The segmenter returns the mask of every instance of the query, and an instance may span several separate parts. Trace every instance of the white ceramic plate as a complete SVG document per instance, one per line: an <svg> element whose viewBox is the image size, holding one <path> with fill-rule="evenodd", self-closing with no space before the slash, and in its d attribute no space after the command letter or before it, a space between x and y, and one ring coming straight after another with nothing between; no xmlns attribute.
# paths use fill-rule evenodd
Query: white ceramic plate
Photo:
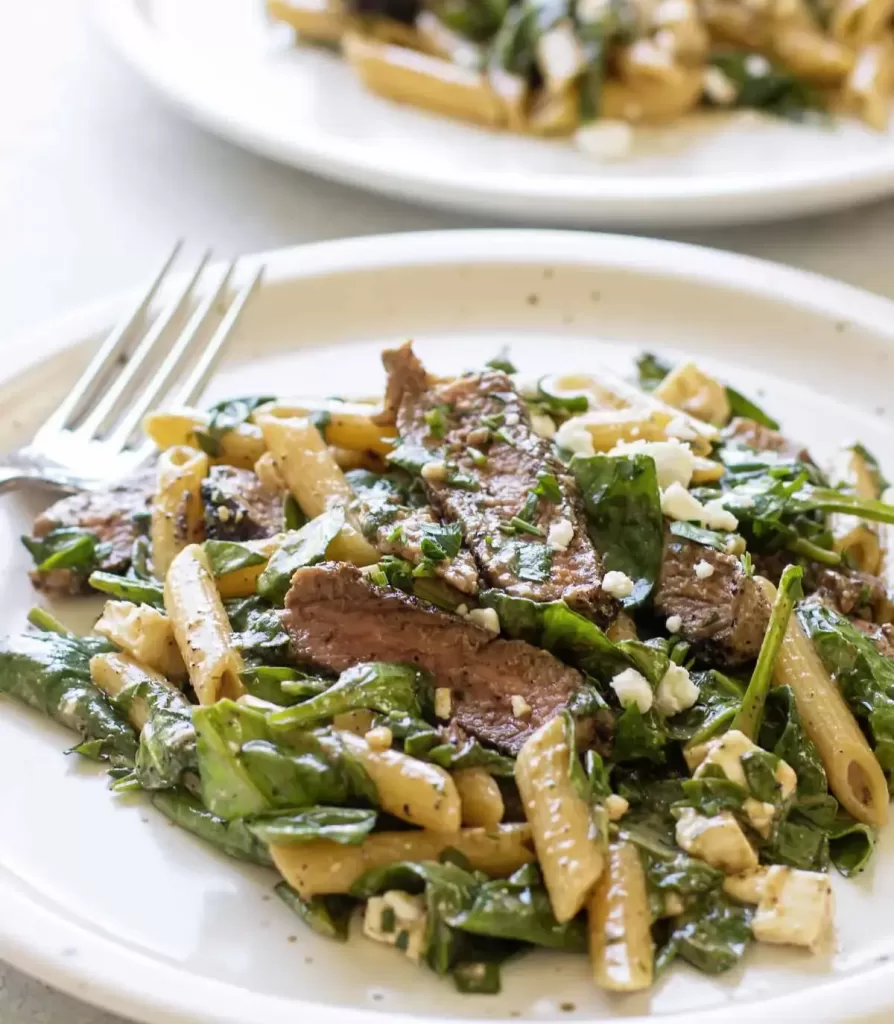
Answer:
<svg viewBox="0 0 894 1024"><path fill-rule="evenodd" d="M856 883L836 879L840 948L824 959L766 947L750 952L742 968L716 980L677 966L652 994L615 1002L594 991L585 958L537 954L507 968L501 997L460 997L448 982L357 936L345 947L312 936L271 894L272 874L227 860L171 826L140 800L115 798L96 769L62 753L72 738L27 710L4 699L0 704L0 957L75 995L154 1024L291 1024L303 1018L321 1024L377 1024L398 1013L410 1024L431 1020L526 1018L663 1020L689 1023L776 1020L843 1021L853 1014L894 1006L894 971L884 962L894 954L894 833L885 834L871 870ZM473 232L352 240L267 254L267 283L252 303L211 394L369 392L381 382L379 348L411 336L434 370L453 371L479 364L507 342L522 371L591 369L604 362L622 370L643 346L692 355L764 403L792 432L819 452L856 435L891 460L890 360L894 357L894 304L844 286L765 263L668 243L607 236L537 232ZM2 353L0 451L23 440L73 382L90 348L126 306L116 300L52 325ZM25 576L29 560L18 542L39 502L17 496L0 500L0 556L4 571L0 631L20 629L35 596Z"/></svg>
<svg viewBox="0 0 894 1024"><path fill-rule="evenodd" d="M201 124L239 144L273 158L349 184L424 203L547 224L640 227L746 222L830 209L885 195L894 189L894 134L879 135L851 121L826 130L751 117L696 118L660 131L640 131L634 153L621 163L601 164L562 141L544 141L488 131L398 105L368 94L338 56L309 47L294 48L291 29L267 24L260 0L93 0L97 17L116 48L160 93Z"/></svg>

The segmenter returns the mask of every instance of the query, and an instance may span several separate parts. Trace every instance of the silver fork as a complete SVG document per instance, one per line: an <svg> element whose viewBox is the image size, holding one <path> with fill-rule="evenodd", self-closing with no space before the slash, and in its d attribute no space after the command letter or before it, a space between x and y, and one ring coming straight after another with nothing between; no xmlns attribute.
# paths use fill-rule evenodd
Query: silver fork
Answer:
<svg viewBox="0 0 894 1024"><path fill-rule="evenodd" d="M134 441L145 413L160 405L181 406L195 402L205 387L246 304L259 283L263 268L258 268L221 311L217 305L225 295L237 261L229 263L209 292L201 300L178 335L172 338L172 325L188 306L210 259L210 251L205 253L182 287L178 288L140 337L138 331L182 246L179 242L129 316L111 331L72 390L41 427L27 446L0 458L0 493L26 486L40 485L67 491L86 490L116 482L138 470L152 455L154 448L150 441ZM189 373L181 380L183 367L196 352L196 341L216 318L220 320ZM160 358L158 367L141 388L141 373Z"/></svg>

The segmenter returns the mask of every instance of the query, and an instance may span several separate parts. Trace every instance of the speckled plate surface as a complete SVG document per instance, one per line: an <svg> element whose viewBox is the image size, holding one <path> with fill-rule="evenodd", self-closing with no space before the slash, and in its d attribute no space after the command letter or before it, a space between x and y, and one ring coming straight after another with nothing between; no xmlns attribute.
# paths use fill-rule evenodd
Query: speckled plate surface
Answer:
<svg viewBox="0 0 894 1024"><path fill-rule="evenodd" d="M358 936L342 947L312 936L272 895L273 874L232 863L171 826L139 799L113 797L95 768L63 753L71 737L28 711L0 700L0 774L4 821L0 833L0 957L78 997L145 1022L189 1024L378 1024L401 1014L407 1023L488 1019L657 1020L688 1024L781 1021L842 1022L894 1009L894 922L894 836L886 832L871 870L855 883L836 878L838 948L820 959L768 947L751 951L742 967L719 979L675 967L651 994L617 1001L594 990L584 958L537 953L507 967L500 997L460 997L447 982ZM818 453L858 435L893 467L894 405L888 408L894 342L894 304L848 287L769 264L669 243L595 235L528 232L470 232L351 240L266 254L267 282L251 306L208 397L263 391L328 394L375 391L383 380L377 357L381 346L411 336L433 369L447 371L477 365L507 343L523 371L590 370L605 362L622 371L642 346L691 355L754 396ZM73 382L94 340L110 327L126 304L117 299L52 324L12 347L0 375L0 450L23 440ZM0 501L0 554L5 571L0 630L20 629L35 596L25 575L28 559L18 541L40 501L19 495ZM57 608L74 626L88 626L95 605Z"/></svg>

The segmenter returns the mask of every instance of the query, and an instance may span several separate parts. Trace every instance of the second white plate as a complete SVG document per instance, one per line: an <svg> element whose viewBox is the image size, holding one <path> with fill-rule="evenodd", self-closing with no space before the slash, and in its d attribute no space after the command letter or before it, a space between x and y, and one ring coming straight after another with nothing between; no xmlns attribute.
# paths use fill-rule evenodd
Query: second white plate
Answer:
<svg viewBox="0 0 894 1024"><path fill-rule="evenodd" d="M159 91L194 120L245 148L348 184L428 204L541 223L649 228L768 220L836 208L894 192L894 133L881 135L851 121L823 129L753 116L699 117L652 132L640 131L634 153L622 162L601 164L564 141L547 141L488 131L398 105L367 93L339 56L306 46L294 48L290 28L267 24L261 0L93 0L97 18L119 53Z"/></svg>

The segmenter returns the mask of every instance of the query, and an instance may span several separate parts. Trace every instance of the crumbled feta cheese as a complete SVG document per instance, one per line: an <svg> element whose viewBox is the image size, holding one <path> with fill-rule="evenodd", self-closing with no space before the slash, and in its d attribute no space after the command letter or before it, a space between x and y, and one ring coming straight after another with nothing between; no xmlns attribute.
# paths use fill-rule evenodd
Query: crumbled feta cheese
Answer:
<svg viewBox="0 0 894 1024"><path fill-rule="evenodd" d="M757 855L738 823L729 811L724 811L710 817L699 814L694 808L688 807L683 809L676 825L675 834L677 843L684 851L729 874L740 874L758 867Z"/></svg>
<svg viewBox="0 0 894 1024"><path fill-rule="evenodd" d="M699 688L691 679L688 670L682 666L671 664L659 683L655 696L655 705L658 711L667 718L691 707L699 697Z"/></svg>
<svg viewBox="0 0 894 1024"><path fill-rule="evenodd" d="M613 597L620 599L626 598L632 593L634 586L634 581L624 573L616 570L612 570L605 573L602 582L601 587L603 591Z"/></svg>
<svg viewBox="0 0 894 1024"><path fill-rule="evenodd" d="M677 438L681 440L690 441L696 439L698 435L683 415L677 415L669 421L665 428L665 433L668 437Z"/></svg>
<svg viewBox="0 0 894 1024"><path fill-rule="evenodd" d="M704 515L704 506L677 481L674 481L661 494L661 508L663 513L672 519L680 521L693 521L702 522Z"/></svg>
<svg viewBox="0 0 894 1024"><path fill-rule="evenodd" d="M576 7L576 12L578 20L583 24L588 25L601 21L605 16L611 7L611 0L577 0Z"/></svg>
<svg viewBox="0 0 894 1024"><path fill-rule="evenodd" d="M735 535L728 538L724 546L724 550L726 553L738 556L744 553L747 547L745 540L741 535Z"/></svg>
<svg viewBox="0 0 894 1024"><path fill-rule="evenodd" d="M513 411L506 414L504 422L506 426L518 426L520 422L520 418L518 413Z"/></svg>
<svg viewBox="0 0 894 1024"><path fill-rule="evenodd" d="M510 704L513 716L519 719L529 718L532 713L532 708L522 695L515 694L510 697Z"/></svg>
<svg viewBox="0 0 894 1024"><path fill-rule="evenodd" d="M704 524L711 529L732 531L738 529L738 521L734 514L724 507L720 499L715 499L704 504Z"/></svg>
<svg viewBox="0 0 894 1024"><path fill-rule="evenodd" d="M669 633L674 634L679 633L682 628L682 617L679 615L672 615L667 618L666 623L666 628Z"/></svg>
<svg viewBox="0 0 894 1024"><path fill-rule="evenodd" d="M616 821L623 817L629 808L629 801L617 794L611 794L604 800L604 807L610 821Z"/></svg>
<svg viewBox="0 0 894 1024"><path fill-rule="evenodd" d="M584 65L584 55L572 22L568 18L563 18L547 31L540 35L536 45L537 62L548 87L554 88L574 79Z"/></svg>
<svg viewBox="0 0 894 1024"><path fill-rule="evenodd" d="M467 605L463 603L456 607L456 614L462 617L467 617L469 613L469 610Z"/></svg>
<svg viewBox="0 0 894 1024"><path fill-rule="evenodd" d="M574 419L568 419L557 431L553 439L555 444L559 447L578 455L590 456L595 454L592 437L587 429Z"/></svg>
<svg viewBox="0 0 894 1024"><path fill-rule="evenodd" d="M715 570L714 566L709 562L702 558L695 566L695 574L698 579L703 580L709 578L714 574Z"/></svg>
<svg viewBox="0 0 894 1024"><path fill-rule="evenodd" d="M749 796L743 803L742 809L754 829L765 839L769 839L771 832L774 818L776 814L776 807L771 803L761 801Z"/></svg>
<svg viewBox="0 0 894 1024"><path fill-rule="evenodd" d="M217 517L220 522L227 523L232 517L232 511L227 507L222 505L217 508Z"/></svg>
<svg viewBox="0 0 894 1024"><path fill-rule="evenodd" d="M566 551L573 538L574 532L573 524L568 520L563 518L558 520L550 525L547 536L547 544L550 549L556 551Z"/></svg>
<svg viewBox="0 0 894 1024"><path fill-rule="evenodd" d="M741 903L756 904L760 901L767 878L768 868L760 867L754 870L738 875L729 876L723 881L723 891Z"/></svg>
<svg viewBox="0 0 894 1024"><path fill-rule="evenodd" d="M443 461L433 460L423 464L421 471L421 475L424 480L431 483L435 483L442 482L446 479L447 473L446 465Z"/></svg>
<svg viewBox="0 0 894 1024"><path fill-rule="evenodd" d="M534 433L538 436L545 439L549 439L553 438L557 430L556 425L552 417L546 414L538 413L531 414L531 426Z"/></svg>
<svg viewBox="0 0 894 1024"><path fill-rule="evenodd" d="M623 708L634 703L643 715L650 710L653 702L653 695L651 687L645 677L639 672L632 668L628 668L614 676L610 684Z"/></svg>
<svg viewBox="0 0 894 1024"><path fill-rule="evenodd" d="M625 121L605 119L586 124L578 128L574 137L575 145L585 153L602 161L620 160L628 156L633 148L634 135L632 126Z"/></svg>
<svg viewBox="0 0 894 1024"><path fill-rule="evenodd" d="M702 80L705 93L712 102L719 105L729 105L735 102L738 91L733 81L718 66L708 65L703 72Z"/></svg>
<svg viewBox="0 0 894 1024"><path fill-rule="evenodd" d="M749 76L756 78L763 77L770 73L771 66L767 58L759 54L750 54L745 58L744 67Z"/></svg>
<svg viewBox="0 0 894 1024"><path fill-rule="evenodd" d="M824 874L774 865L769 868L752 924L752 931L756 939L767 943L798 945L816 952L832 929L834 901L830 878Z"/></svg>
<svg viewBox="0 0 894 1024"><path fill-rule="evenodd" d="M496 610L489 608L477 608L469 611L467 618L472 622L481 627L494 633L500 633L500 622Z"/></svg>
<svg viewBox="0 0 894 1024"><path fill-rule="evenodd" d="M452 697L450 688L444 687L437 687L434 692L434 709L436 717L443 720L449 719L452 712Z"/></svg>
<svg viewBox="0 0 894 1024"><path fill-rule="evenodd" d="M651 457L655 461L659 488L666 489L675 484L684 489L688 487L692 479L695 462L691 449L675 437L665 441L650 441L640 440L618 444L608 453L613 456L632 454L642 454Z"/></svg>
<svg viewBox="0 0 894 1024"><path fill-rule="evenodd" d="M411 960L418 962L423 957L427 920L424 897L396 890L390 890L379 896L370 897L367 902L363 926L363 934L372 940L400 947Z"/></svg>
<svg viewBox="0 0 894 1024"><path fill-rule="evenodd" d="M365 735L365 739L370 749L374 751L382 751L387 750L392 746L393 738L392 731L386 726L380 726L370 730Z"/></svg>

